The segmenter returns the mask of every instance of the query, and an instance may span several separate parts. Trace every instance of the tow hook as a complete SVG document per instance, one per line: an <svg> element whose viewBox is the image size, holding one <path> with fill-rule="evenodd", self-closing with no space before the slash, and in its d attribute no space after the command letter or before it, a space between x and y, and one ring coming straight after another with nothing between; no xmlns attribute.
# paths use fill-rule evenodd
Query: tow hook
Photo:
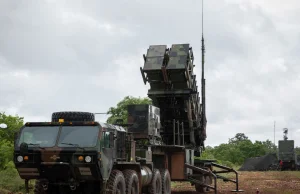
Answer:
<svg viewBox="0 0 300 194"><path fill-rule="evenodd" d="M45 181L42 185L44 191L46 191L48 188L48 183L46 182Z"/></svg>
<svg viewBox="0 0 300 194"><path fill-rule="evenodd" d="M69 182L70 189L73 191L77 189L76 188L78 185L78 183L73 179L72 178Z"/></svg>

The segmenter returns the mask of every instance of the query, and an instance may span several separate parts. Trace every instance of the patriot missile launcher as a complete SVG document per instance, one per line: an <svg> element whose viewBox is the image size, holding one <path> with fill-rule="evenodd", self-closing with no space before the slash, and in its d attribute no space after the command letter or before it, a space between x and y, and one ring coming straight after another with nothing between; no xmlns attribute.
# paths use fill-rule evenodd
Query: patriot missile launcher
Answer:
<svg viewBox="0 0 300 194"><path fill-rule="evenodd" d="M194 73L194 56L192 48L189 44L173 44L171 48L169 48L165 45L154 45L149 47L146 55L144 55L144 68L140 67L144 83L150 83L150 88L148 91L148 97L152 99L153 105L160 108L161 129L160 133L164 143L168 145L183 145L193 149L199 153L204 147L204 142L206 138L206 126L205 101L205 90L204 67L202 65L202 102L201 104L196 77ZM180 124L180 130L177 128Z"/></svg>

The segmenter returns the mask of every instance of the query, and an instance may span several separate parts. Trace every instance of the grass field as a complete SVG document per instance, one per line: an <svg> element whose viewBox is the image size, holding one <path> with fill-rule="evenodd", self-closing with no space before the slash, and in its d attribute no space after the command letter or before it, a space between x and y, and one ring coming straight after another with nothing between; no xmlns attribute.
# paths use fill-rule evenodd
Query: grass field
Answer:
<svg viewBox="0 0 300 194"><path fill-rule="evenodd" d="M286 171L282 172L278 171L268 171L266 172L239 172L239 181L240 185L239 189L244 190L244 194L255 194L258 188L260 194L300 194L300 171ZM184 182L180 183L181 182L172 182L172 193L177 194L196 194L194 187L188 183ZM223 180L218 180L217 185L218 183L218 193L222 194L233 193L231 190L235 189L235 184L221 181ZM3 190L2 191L0 187L0 194L13 194L11 193L20 194L25 194L20 192L10 192L7 190ZM234 176L230 174L227 178L233 178ZM212 190L206 193L214 193ZM20 187L20 185L17 186Z"/></svg>
<svg viewBox="0 0 300 194"><path fill-rule="evenodd" d="M242 171L244 172L239 172L239 189L243 190L245 191L241 193L249 193L255 194L258 188L259 194L300 194L300 171L278 171L256 172L248 172ZM181 183L177 182L172 182L172 193L176 194L196 194L194 187L189 184L185 182ZM218 183L218 192L223 194L232 193L231 190L235 189L235 184L221 181L223 180L218 180L217 185ZM214 193L214 191L210 191L206 193Z"/></svg>

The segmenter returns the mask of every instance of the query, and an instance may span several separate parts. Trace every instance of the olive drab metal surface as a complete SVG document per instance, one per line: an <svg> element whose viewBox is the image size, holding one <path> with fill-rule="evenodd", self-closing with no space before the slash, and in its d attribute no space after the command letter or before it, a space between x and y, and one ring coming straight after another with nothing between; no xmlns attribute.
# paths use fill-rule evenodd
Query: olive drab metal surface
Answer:
<svg viewBox="0 0 300 194"><path fill-rule="evenodd" d="M152 105L142 104L138 105L128 105L128 124L132 124L128 128L128 132L133 133L135 137L135 138L140 139L138 138L145 139L143 138L153 137L152 139L160 138L160 109Z"/></svg>
<svg viewBox="0 0 300 194"><path fill-rule="evenodd" d="M194 73L194 58L193 51L189 44L173 44L170 49L165 45L151 45L148 50L146 55L144 55L144 65L141 69L142 76L145 84L148 82L150 84L150 88L148 91L148 97L151 98L154 106L160 109L160 127L162 139L166 145L185 145L193 147L197 149L204 146L204 142L206 138L206 126L205 103L204 99L205 91L205 87L204 72L202 75L202 103L201 105L196 76ZM202 71L204 71L204 66L202 66Z"/></svg>
<svg viewBox="0 0 300 194"><path fill-rule="evenodd" d="M279 146L278 147L279 152L278 155L279 160L289 161L290 160L296 160L296 156L294 146L294 140L279 140L278 143Z"/></svg>

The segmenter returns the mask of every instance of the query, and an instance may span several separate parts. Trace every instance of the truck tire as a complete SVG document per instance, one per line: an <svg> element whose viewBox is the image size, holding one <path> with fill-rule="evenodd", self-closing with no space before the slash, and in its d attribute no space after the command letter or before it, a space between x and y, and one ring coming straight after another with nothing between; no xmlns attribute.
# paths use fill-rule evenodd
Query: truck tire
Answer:
<svg viewBox="0 0 300 194"><path fill-rule="evenodd" d="M168 169L161 169L160 171L162 179L162 194L171 194L171 180L170 175Z"/></svg>
<svg viewBox="0 0 300 194"><path fill-rule="evenodd" d="M206 187L203 186L199 184L195 184L195 188L198 193L205 193L206 191Z"/></svg>
<svg viewBox="0 0 300 194"><path fill-rule="evenodd" d="M110 175L109 179L107 183L107 194L125 194L126 190L125 180L124 176L122 172L118 170L113 170Z"/></svg>
<svg viewBox="0 0 300 194"><path fill-rule="evenodd" d="M85 112L55 112L53 113L52 114L52 122L59 122L59 119L65 119L63 120L69 122L78 121L95 121L95 117L93 113Z"/></svg>
<svg viewBox="0 0 300 194"><path fill-rule="evenodd" d="M126 189L126 194L138 194L139 192L139 181L137 173L133 170L124 170L123 173L125 177Z"/></svg>
<svg viewBox="0 0 300 194"><path fill-rule="evenodd" d="M148 190L149 194L162 194L162 178L159 170L154 168L153 171L153 175L149 188L148 186Z"/></svg>

